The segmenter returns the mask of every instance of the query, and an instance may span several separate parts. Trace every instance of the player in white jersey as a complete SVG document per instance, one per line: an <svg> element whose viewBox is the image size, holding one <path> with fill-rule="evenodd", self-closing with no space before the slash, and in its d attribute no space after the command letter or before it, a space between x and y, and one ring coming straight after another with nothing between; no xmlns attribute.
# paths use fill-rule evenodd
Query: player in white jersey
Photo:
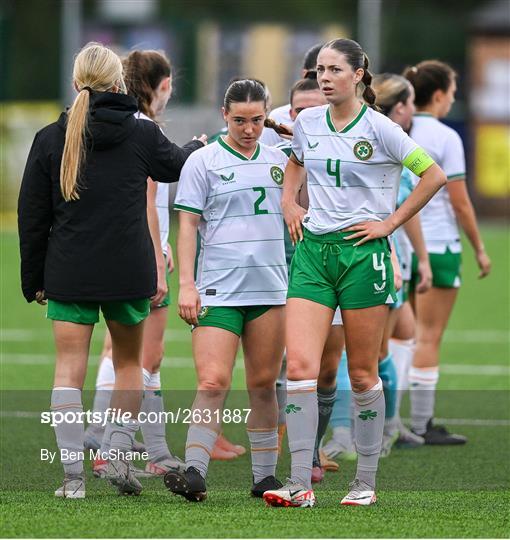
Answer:
<svg viewBox="0 0 510 540"><path fill-rule="evenodd" d="M490 273L491 263L484 247L466 185L466 167L462 142L458 134L438 120L447 116L453 103L456 90L456 74L450 66L438 61L424 61L406 70L405 75L415 88L417 113L413 120L411 135L431 155L447 174L448 182L433 198L420 214L423 231L433 273L433 287L425 294L415 296L415 307L417 322L417 345L410 374L412 427L415 432L425 438L426 444L463 444L467 439L460 435L450 434L443 426L435 426L433 422L435 394L439 371L439 353L442 337L455 302L460 283L461 247L458 222L464 231L474 251L481 279Z"/></svg>
<svg viewBox="0 0 510 540"><path fill-rule="evenodd" d="M302 78L316 79L316 70L317 56L323 44L316 44L307 51L304 57L301 73ZM292 126L295 120L295 116L292 111L292 104L288 103L272 110L269 115L269 118L278 124L282 124L288 126ZM260 141L267 145L274 146L285 141L286 140L273 130L265 128L261 136Z"/></svg>
<svg viewBox="0 0 510 540"><path fill-rule="evenodd" d="M147 185L147 210L149 227L155 251L157 267L157 293L151 300L151 310L145 324L142 350L143 373L145 390L142 411L147 412L156 412L164 410L161 392L160 369L164 351L164 332L168 316L169 296L168 279L173 267L172 252L168 244L169 222L169 185L148 180ZM123 62L128 93L138 98L139 110L135 116L141 121L155 121L163 112L171 96L172 88L171 67L168 59L162 52L149 50L143 51L136 50L131 52ZM145 468L146 475L163 475L170 469L182 466L182 462L171 454L166 441L165 422L141 423L141 429L149 459ZM107 331L96 383L96 393L94 401L94 410L104 412L110 405L111 394L115 380L112 358L111 338ZM101 424L90 424L86 431L85 446L96 450L100 445L103 452L108 452L110 442L107 434L103 439L104 429ZM107 460L97 459L92 463L95 476L103 476L108 466Z"/></svg>
<svg viewBox="0 0 510 540"><path fill-rule="evenodd" d="M340 312L337 308L332 324L330 332L323 351L317 389L319 412L319 417L312 472L312 482L321 482L326 470L337 471L339 466L320 452L320 445L328 424L336 394L336 374L344 344ZM302 111L309 108L323 105L327 102L318 85L316 78L303 78L296 82L290 90L290 117L293 123ZM285 357L277 384L277 394L279 410L279 448L281 444L286 427L286 368ZM290 265L294 249L287 228L285 234L285 244L287 264ZM287 141L276 145L290 157L292 146L292 141ZM305 207L309 206L305 188L300 191L300 204ZM316 59L317 49L314 59Z"/></svg>
<svg viewBox="0 0 510 540"><path fill-rule="evenodd" d="M358 461L356 477L342 503L348 505L367 505L375 502L375 477L381 445L385 413L382 385L377 373L378 355L389 305L395 301L388 235L415 214L445 182L444 174L428 155L388 118L361 103L356 96L358 84L364 84L363 98L371 105L375 100L366 56L358 43L340 38L327 43L319 53L317 67L319 85L330 105L305 110L298 117L294 126L293 153L286 168L282 207L292 240L298 244L292 261L288 293L286 324L287 370L287 426L291 459L291 479L282 489L265 492L264 498L269 505L311 507L315 502L311 481L312 456L317 428L317 406L316 389L322 353L336 307L341 306L354 406L354 424ZM423 177L404 205L394 211L402 164ZM306 175L310 205L307 213L294 201Z"/></svg>
<svg viewBox="0 0 510 540"><path fill-rule="evenodd" d="M165 475L165 484L169 490L192 501L202 501L206 495L205 479L211 453L223 415L223 403L229 388L239 342L243 345L251 412L246 420L251 449L253 478L252 495L261 497L264 491L282 486L275 477L278 435L275 385L283 355L284 308L287 286L287 269L283 239L284 227L280 205L284 170L288 159L280 150L258 143L265 119L266 96L263 86L256 81L248 79L233 82L225 93L223 113L228 129L227 135L205 148L183 169L174 206L180 213L178 252L180 272L179 315L193 327L192 342L198 381L198 391L193 405L192 424L188 431L186 447L186 471L182 474L171 471ZM195 278L194 274L197 230L200 232L201 246Z"/></svg>
<svg viewBox="0 0 510 540"><path fill-rule="evenodd" d="M400 354L403 344L399 343L397 348L389 339L393 336L398 317L406 317L410 319L409 323L414 326L414 319L411 309L402 309L408 298L408 291L411 274L411 251L408 247L412 247L417 256L419 280L416 289L420 294L431 288L432 274L422 233L419 215L415 215L394 233L394 244L402 272L402 286L398 293L398 301L391 307L385 330L379 358L379 375L383 383L386 401L386 417L381 458L389 455L393 443L401 433L401 442L406 442L408 447L422 446L424 439L409 432L401 423L399 413L400 402L403 388L406 384L408 370L410 366L409 355ZM408 132L415 112L413 87L403 76L386 73L375 77L372 85L376 94L376 104L384 114ZM403 169L398 194L397 206L401 205L409 196L412 191L411 175L408 170Z"/></svg>

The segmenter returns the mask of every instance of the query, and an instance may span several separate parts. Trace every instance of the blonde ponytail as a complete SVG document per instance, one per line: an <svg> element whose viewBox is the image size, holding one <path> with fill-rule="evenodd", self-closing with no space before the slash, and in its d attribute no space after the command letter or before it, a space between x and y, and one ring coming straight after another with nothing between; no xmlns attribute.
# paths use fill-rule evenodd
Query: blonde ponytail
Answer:
<svg viewBox="0 0 510 540"><path fill-rule="evenodd" d="M79 199L79 185L80 173L84 165L86 157L86 138L90 96L93 90L101 92L112 90L115 86L125 93L125 86L121 60L114 52L98 43L89 43L80 51L75 60L73 74L73 80L79 92L72 106L67 113L67 120L65 140L60 172L60 183L62 196L67 202Z"/></svg>
<svg viewBox="0 0 510 540"><path fill-rule="evenodd" d="M60 182L62 195L67 202L79 199L78 188L78 182L81 166L85 159L85 135L87 127L87 120L89 105L89 92L82 89L68 112L65 142L61 166Z"/></svg>

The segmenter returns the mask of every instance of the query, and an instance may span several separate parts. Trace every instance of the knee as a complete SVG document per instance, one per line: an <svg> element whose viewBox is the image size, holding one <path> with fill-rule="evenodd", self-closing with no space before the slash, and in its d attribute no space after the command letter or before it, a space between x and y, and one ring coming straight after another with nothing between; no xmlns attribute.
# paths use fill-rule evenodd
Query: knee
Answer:
<svg viewBox="0 0 510 540"><path fill-rule="evenodd" d="M163 344L158 343L144 348L143 355L143 367L151 372L158 371L161 365L163 357L164 351Z"/></svg>
<svg viewBox="0 0 510 540"><path fill-rule="evenodd" d="M337 374L337 369L329 367L325 369L321 369L318 380L318 387L330 388L335 386Z"/></svg>
<svg viewBox="0 0 510 540"><path fill-rule="evenodd" d="M320 364L320 359L315 362L305 356L299 351L291 351L287 350L287 379L294 380L317 379L319 374Z"/></svg>
<svg viewBox="0 0 510 540"><path fill-rule="evenodd" d="M260 370L255 376L251 376L247 381L247 388L250 390L271 390L275 389L277 374L273 373L272 370Z"/></svg>
<svg viewBox="0 0 510 540"><path fill-rule="evenodd" d="M433 347L438 348L440 345L443 333L441 329L430 328L428 329L422 329L418 332L417 339L417 343L422 346Z"/></svg>
<svg viewBox="0 0 510 540"><path fill-rule="evenodd" d="M357 393L366 391L373 387L377 383L378 377L377 372L377 368L373 369L361 368L354 368L349 370L349 376L351 384L352 390Z"/></svg>
<svg viewBox="0 0 510 540"><path fill-rule="evenodd" d="M201 380L198 385L198 390L202 393L206 395L210 398L218 398L226 394L228 390L230 385L230 381L225 378L220 377L216 378L209 378Z"/></svg>

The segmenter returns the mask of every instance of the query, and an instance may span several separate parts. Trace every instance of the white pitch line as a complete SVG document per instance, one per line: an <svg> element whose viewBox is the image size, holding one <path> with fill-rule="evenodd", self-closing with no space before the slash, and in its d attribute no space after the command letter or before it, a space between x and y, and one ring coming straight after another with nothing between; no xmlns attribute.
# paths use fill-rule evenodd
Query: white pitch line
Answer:
<svg viewBox="0 0 510 540"><path fill-rule="evenodd" d="M503 365L488 365L482 364L478 365L462 364L444 364L440 364L440 374L457 375L484 375L488 376L493 375L510 375L510 367Z"/></svg>
<svg viewBox="0 0 510 540"><path fill-rule="evenodd" d="M26 329L15 328L11 329L0 329L0 342L6 343L9 342L23 342L38 341L52 339L51 329ZM176 342L191 342L191 331L184 329L165 330L165 341L169 343ZM92 342L103 342L104 338L104 331L100 329L92 334Z"/></svg>
<svg viewBox="0 0 510 540"><path fill-rule="evenodd" d="M54 365L55 361L55 356L50 354L35 354L3 353L0 359L0 365ZM163 368L185 368L194 369L194 363L192 357L168 357L163 359ZM99 363L99 357L90 357L88 365L91 366L97 366ZM235 365L235 369L244 369L244 365L242 359L238 359Z"/></svg>
<svg viewBox="0 0 510 540"><path fill-rule="evenodd" d="M510 420L502 419L473 419L451 418L435 418L434 420L438 423L453 425L457 425L475 427L510 427ZM4 411L0 411L0 417L5 418L16 418L27 419L40 418L41 413L32 411ZM406 422L410 422L410 419L402 419Z"/></svg>
<svg viewBox="0 0 510 540"><path fill-rule="evenodd" d="M487 343L502 344L510 344L510 330L493 330L465 329L463 330L447 330L443 341L451 343L476 343L483 344ZM0 329L0 342L21 342L51 339L51 328L46 328L35 329L11 328ZM177 329L169 329L165 331L165 341L170 342L186 342L190 341L191 333L189 329L183 328ZM104 338L104 331L99 329L91 336L94 342L102 342Z"/></svg>
<svg viewBox="0 0 510 540"><path fill-rule="evenodd" d="M488 376L498 376L496 375L510 376L510 366L503 365L483 364L462 364L444 363L440 365L440 374L445 375ZM3 353L0 358L0 365L53 365L55 361L54 355L48 354ZM177 357L169 356L164 358L163 368L194 368L194 364L191 357ZM94 366L98 365L99 361L99 357L93 357L89 359L89 365ZM236 362L235 369L240 369L244 370L244 365L241 357Z"/></svg>

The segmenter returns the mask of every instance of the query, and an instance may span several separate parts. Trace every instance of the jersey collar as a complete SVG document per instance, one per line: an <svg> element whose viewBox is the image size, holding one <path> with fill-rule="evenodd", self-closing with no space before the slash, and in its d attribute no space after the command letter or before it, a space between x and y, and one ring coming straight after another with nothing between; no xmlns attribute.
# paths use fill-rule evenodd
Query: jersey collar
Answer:
<svg viewBox="0 0 510 540"><path fill-rule="evenodd" d="M240 159L245 161L249 161L256 160L260 153L260 146L258 142L256 148L253 153L249 158L243 155L234 149L226 142L221 135L218 139L218 143L225 149Z"/></svg>
<svg viewBox="0 0 510 540"><path fill-rule="evenodd" d="M326 121L328 126L332 132L337 133L346 133L356 125L365 113L367 109L367 105L363 104L360 110L354 119L349 123L340 131L337 130L335 126L331 117L330 111L330 107L327 108L326 113Z"/></svg>

